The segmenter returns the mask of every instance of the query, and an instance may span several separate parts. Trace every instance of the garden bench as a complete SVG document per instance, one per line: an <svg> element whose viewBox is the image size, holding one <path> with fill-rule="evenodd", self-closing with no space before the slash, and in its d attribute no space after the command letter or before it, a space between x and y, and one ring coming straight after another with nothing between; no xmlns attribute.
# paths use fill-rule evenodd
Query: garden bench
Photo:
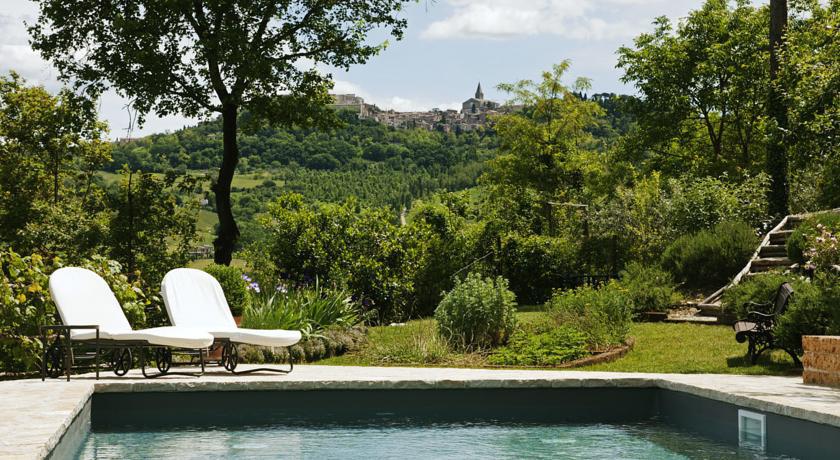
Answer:
<svg viewBox="0 0 840 460"><path fill-rule="evenodd" d="M736 321L733 325L738 343L748 342L748 349L747 354L752 364L755 364L759 356L766 350L776 348L773 330L777 320L786 310L794 291L791 285L785 281L779 288L773 300L765 303L749 302L745 304L749 309L746 318ZM801 362L793 350L782 348L792 357L796 366L801 366ZM772 306L772 313L765 313L759 310L767 311Z"/></svg>

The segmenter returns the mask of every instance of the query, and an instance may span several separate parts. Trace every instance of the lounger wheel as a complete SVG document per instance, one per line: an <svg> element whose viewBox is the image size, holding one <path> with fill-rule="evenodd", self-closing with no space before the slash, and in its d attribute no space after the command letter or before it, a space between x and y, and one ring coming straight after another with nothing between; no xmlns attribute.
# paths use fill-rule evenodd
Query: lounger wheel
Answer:
<svg viewBox="0 0 840 460"><path fill-rule="evenodd" d="M238 350L235 344L229 342L225 343L222 352L222 364L227 371L233 372L237 366L239 357L238 354Z"/></svg>
<svg viewBox="0 0 840 460"><path fill-rule="evenodd" d="M125 376L131 368L133 363L133 357L129 348L117 348L111 353L110 362L110 367L117 376Z"/></svg>
<svg viewBox="0 0 840 460"><path fill-rule="evenodd" d="M167 373L170 369L172 364L172 353L170 349L161 347L155 349L155 356L156 366L159 372L163 374Z"/></svg>
<svg viewBox="0 0 840 460"><path fill-rule="evenodd" d="M64 372L64 348L58 340L56 340L48 347L46 354L46 375L51 378L59 378Z"/></svg>

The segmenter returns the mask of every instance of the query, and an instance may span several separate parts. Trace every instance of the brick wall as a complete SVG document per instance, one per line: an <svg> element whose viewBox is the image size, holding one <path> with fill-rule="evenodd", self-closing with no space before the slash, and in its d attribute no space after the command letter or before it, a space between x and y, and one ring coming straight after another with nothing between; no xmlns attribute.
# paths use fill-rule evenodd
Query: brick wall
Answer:
<svg viewBox="0 0 840 460"><path fill-rule="evenodd" d="M803 340L804 356L802 360L804 368L803 377L804 383L834 386L840 387L840 336L803 336Z"/></svg>

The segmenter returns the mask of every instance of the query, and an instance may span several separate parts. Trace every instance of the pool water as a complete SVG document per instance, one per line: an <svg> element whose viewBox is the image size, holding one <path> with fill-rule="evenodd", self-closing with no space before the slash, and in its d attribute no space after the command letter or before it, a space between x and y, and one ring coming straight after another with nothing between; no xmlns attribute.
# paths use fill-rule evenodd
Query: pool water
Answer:
<svg viewBox="0 0 840 460"><path fill-rule="evenodd" d="M700 438L655 422L618 425L608 424L560 425L493 423L481 423L342 425L280 425L228 428L204 428L158 431L97 431L90 434L80 450L78 459L146 459L150 458L213 459L290 458L319 459L339 458L345 459L416 458L420 459L471 458L633 459L712 459L717 460L767 458L756 452Z"/></svg>

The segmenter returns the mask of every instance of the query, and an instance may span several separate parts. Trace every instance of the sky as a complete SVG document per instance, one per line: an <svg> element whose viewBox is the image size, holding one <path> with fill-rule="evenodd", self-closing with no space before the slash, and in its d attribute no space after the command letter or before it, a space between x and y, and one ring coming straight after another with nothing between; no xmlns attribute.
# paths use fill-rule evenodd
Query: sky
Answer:
<svg viewBox="0 0 840 460"><path fill-rule="evenodd" d="M480 81L486 98L501 101L506 97L495 88L499 83L539 78L540 72L565 59L571 59L570 79L582 76L592 79L593 92L633 93L635 89L620 82L621 70L615 68L617 49L623 45L632 45L633 36L652 30L652 20L661 14L677 20L702 4L701 0L421 0L408 5L403 13L409 24L403 41L390 41L387 49L364 65L352 67L349 72L332 70L335 81L334 93L354 93L383 108L404 111L427 110L433 108L459 108L461 102L473 95ZM60 88L56 71L29 47L25 23L35 22L38 6L30 0L0 0L0 75L14 70L33 83L42 84L52 91ZM109 123L113 139L128 135L129 117L125 100L110 91L100 100L100 116ZM158 132L173 131L197 121L175 116L160 118L151 114L142 128L135 127L130 134L134 137Z"/></svg>

